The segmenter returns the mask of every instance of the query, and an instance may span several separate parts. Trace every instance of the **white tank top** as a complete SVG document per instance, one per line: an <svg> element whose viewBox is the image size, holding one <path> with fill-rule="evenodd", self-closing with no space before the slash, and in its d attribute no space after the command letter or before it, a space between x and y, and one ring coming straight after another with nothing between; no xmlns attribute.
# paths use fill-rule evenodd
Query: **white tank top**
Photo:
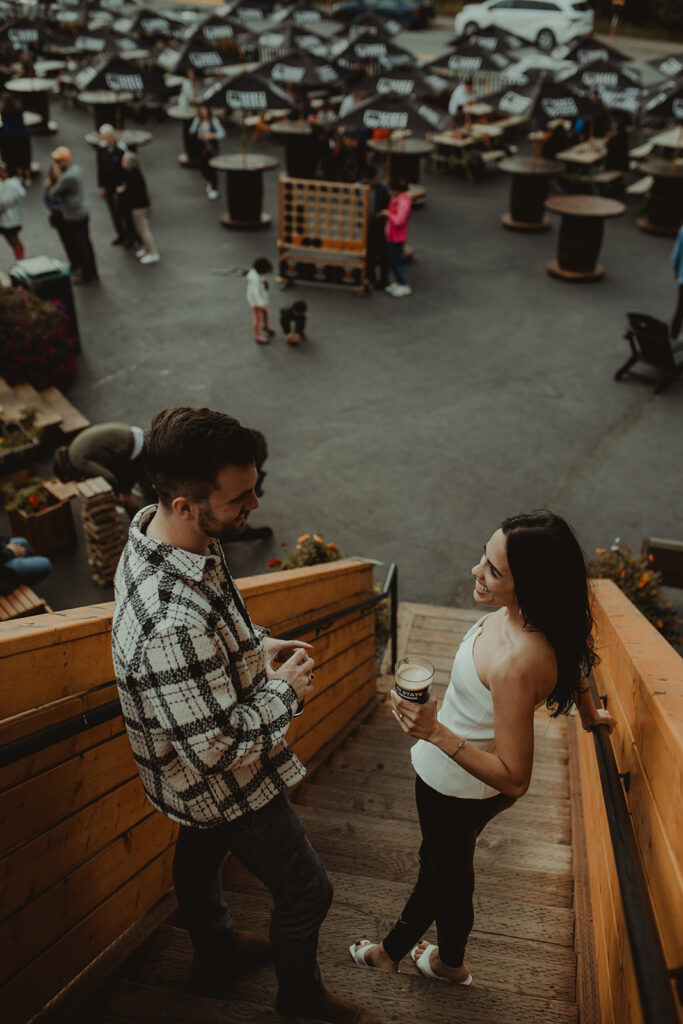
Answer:
<svg viewBox="0 0 683 1024"><path fill-rule="evenodd" d="M493 701L490 693L478 677L473 658L474 644L482 629L483 616L465 635L455 655L449 685L437 717L440 722L470 744L486 751L495 752ZM420 739L411 749L411 761L416 772L425 783L441 794L469 799L484 799L498 795L499 791L481 781L469 773L435 745Z"/></svg>

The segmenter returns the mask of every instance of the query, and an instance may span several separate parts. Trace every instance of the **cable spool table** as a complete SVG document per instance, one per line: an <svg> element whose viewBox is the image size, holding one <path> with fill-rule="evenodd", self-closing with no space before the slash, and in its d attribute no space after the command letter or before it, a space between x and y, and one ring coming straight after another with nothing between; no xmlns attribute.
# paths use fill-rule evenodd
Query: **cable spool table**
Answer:
<svg viewBox="0 0 683 1024"><path fill-rule="evenodd" d="M564 169L564 165L560 162L527 156L512 156L499 161L499 169L512 175L510 194L510 211L501 216L501 222L506 229L527 232L539 232L549 230L551 221L544 215L544 203L548 197L551 177Z"/></svg>
<svg viewBox="0 0 683 1024"><path fill-rule="evenodd" d="M108 123L119 129L124 128L124 104L131 102L135 95L130 92L114 92L106 90L86 90L78 94L78 100L88 106L92 106L95 130L99 130L99 125Z"/></svg>
<svg viewBox="0 0 683 1024"><path fill-rule="evenodd" d="M317 139L313 129L307 122L302 120L292 121L285 120L273 123L270 127L271 134L277 141L283 139L285 147L285 162L287 175L293 178L314 179L318 158Z"/></svg>
<svg viewBox="0 0 683 1024"><path fill-rule="evenodd" d="M422 206L426 199L426 188L420 184L421 158L430 155L435 149L433 142L410 137L399 141L392 141L390 146L387 139L374 139L367 141L368 148L373 152L383 156L389 160L388 172L390 176L400 178L410 185L409 193L413 201L413 206Z"/></svg>
<svg viewBox="0 0 683 1024"><path fill-rule="evenodd" d="M49 96L57 91L55 80L42 78L16 78L5 82L4 90L11 92L20 103L24 111L36 113L41 117L40 131L55 132L58 128L57 122L50 120Z"/></svg>
<svg viewBox="0 0 683 1024"><path fill-rule="evenodd" d="M546 209L563 215L558 240L558 257L547 264L547 272L564 280L586 282L598 280L604 276L605 268L597 262L602 242L605 219L620 216L627 210L625 204L613 199L588 195L565 195L551 197L545 201Z"/></svg>
<svg viewBox="0 0 683 1024"><path fill-rule="evenodd" d="M636 220L638 228L649 233L670 236L676 235L683 220L683 166L677 161L655 157L651 157L643 162L639 169L644 174L653 176L653 184L645 206L644 214Z"/></svg>
<svg viewBox="0 0 683 1024"><path fill-rule="evenodd" d="M117 133L117 140L134 153L140 148L148 144L152 141L154 136L151 132L141 129L124 129ZM99 147L101 140L100 132L92 131L86 134L84 138L87 143L94 148Z"/></svg>
<svg viewBox="0 0 683 1024"><path fill-rule="evenodd" d="M238 154L217 155L210 162L210 166L218 171L227 173L227 213L221 217L221 222L225 227L240 230L256 230L268 227L271 222L271 216L263 211L263 172L274 169L280 164L277 159L266 155Z"/></svg>

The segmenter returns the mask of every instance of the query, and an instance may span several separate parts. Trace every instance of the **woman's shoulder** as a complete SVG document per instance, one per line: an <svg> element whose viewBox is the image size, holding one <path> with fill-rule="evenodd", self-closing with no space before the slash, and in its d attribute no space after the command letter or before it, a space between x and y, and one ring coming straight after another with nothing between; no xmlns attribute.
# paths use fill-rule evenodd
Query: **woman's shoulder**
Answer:
<svg viewBox="0 0 683 1024"><path fill-rule="evenodd" d="M526 686L533 680L535 688L550 691L554 686L557 673L556 657L550 641L542 632L525 627L513 628L506 627L503 619L494 614L490 618L490 624L499 629L499 642L490 673L492 683L496 678L505 680L507 686L515 681Z"/></svg>

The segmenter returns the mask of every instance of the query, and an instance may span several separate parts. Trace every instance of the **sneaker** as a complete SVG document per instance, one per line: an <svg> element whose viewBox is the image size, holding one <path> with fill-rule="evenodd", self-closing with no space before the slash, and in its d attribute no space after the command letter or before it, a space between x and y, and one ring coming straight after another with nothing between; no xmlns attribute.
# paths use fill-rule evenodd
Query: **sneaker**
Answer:
<svg viewBox="0 0 683 1024"><path fill-rule="evenodd" d="M210 200L218 199L219 194L218 190L211 188L207 188L207 195Z"/></svg>
<svg viewBox="0 0 683 1024"><path fill-rule="evenodd" d="M140 263L145 265L155 263L160 261L160 256L158 253L144 254L140 259Z"/></svg>
<svg viewBox="0 0 683 1024"><path fill-rule="evenodd" d="M135 256L139 259L146 255L147 254L145 248L141 248L137 250L136 249Z"/></svg>
<svg viewBox="0 0 683 1024"><path fill-rule="evenodd" d="M269 337L257 336L255 338L255 342L259 344L269 344Z"/></svg>
<svg viewBox="0 0 683 1024"><path fill-rule="evenodd" d="M268 334L270 337L274 337L276 335L276 331L273 329L269 327L264 327L263 329L264 333Z"/></svg>
<svg viewBox="0 0 683 1024"><path fill-rule="evenodd" d="M388 294L394 295L396 290L399 286L397 283L392 283L388 285L384 289Z"/></svg>
<svg viewBox="0 0 683 1024"><path fill-rule="evenodd" d="M407 285L399 285L394 289L392 293L394 297L404 297L412 294L412 288L406 284Z"/></svg>

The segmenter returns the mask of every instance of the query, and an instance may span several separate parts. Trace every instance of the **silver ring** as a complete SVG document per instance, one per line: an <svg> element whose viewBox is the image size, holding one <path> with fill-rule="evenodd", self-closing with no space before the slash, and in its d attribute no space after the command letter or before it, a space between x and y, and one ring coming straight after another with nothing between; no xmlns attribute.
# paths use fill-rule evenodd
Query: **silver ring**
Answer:
<svg viewBox="0 0 683 1024"><path fill-rule="evenodd" d="M402 719L404 718L404 715L401 713L399 713L399 718Z"/></svg>

